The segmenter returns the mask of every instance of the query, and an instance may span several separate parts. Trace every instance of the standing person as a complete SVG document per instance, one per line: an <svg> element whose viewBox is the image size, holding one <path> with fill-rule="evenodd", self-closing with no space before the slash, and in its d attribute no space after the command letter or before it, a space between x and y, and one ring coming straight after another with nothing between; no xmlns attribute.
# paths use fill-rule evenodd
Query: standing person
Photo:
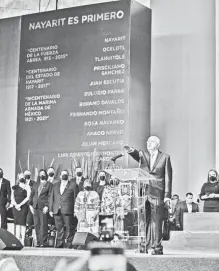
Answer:
<svg viewBox="0 0 219 271"><path fill-rule="evenodd" d="M46 170L42 169L39 172L39 179L36 184L35 183L31 192L30 201L30 208L32 209L34 220L34 225L36 233L37 243L37 247L46 247L47 245L48 223L48 211L49 197L51 193L52 188L52 184L49 182L47 182L48 176Z"/></svg>
<svg viewBox="0 0 219 271"><path fill-rule="evenodd" d="M83 191L84 187L84 183L85 179L83 176L83 172L81 167L76 167L76 177L75 177L70 180L74 185L74 194L75 200L77 196L80 191Z"/></svg>
<svg viewBox="0 0 219 271"><path fill-rule="evenodd" d="M139 151L135 148L131 148L128 146L124 146L124 148L128 153L131 156L140 164L141 168L151 175L157 179L153 180L150 180L150 184L145 187L145 191L142 192L145 194L145 215L146 219L145 223L146 235L146 241L145 246L141 248L141 253L147 253L147 250L150 244L153 249L152 255L163 255L162 236L162 228L163 222L165 218L165 203L171 204L170 203L172 188L172 168L170 159L170 155L165 154L159 150L160 146L160 139L155 136L150 136L147 141L147 151Z"/></svg>
<svg viewBox="0 0 219 271"><path fill-rule="evenodd" d="M219 212L219 190L218 173L216 170L212 169L208 172L208 175L207 182L202 185L200 196L201 200L204 200L204 206L203 211L206 212Z"/></svg>
<svg viewBox="0 0 219 271"><path fill-rule="evenodd" d="M27 186L27 190L32 190L33 186L35 182L31 179L31 172L29 170L25 170L24 173L24 177L26 181L25 184ZM26 223L27 227L30 232L32 232L32 230L34 226L33 214L32 213L30 207L28 207L28 211Z"/></svg>
<svg viewBox="0 0 219 271"><path fill-rule="evenodd" d="M98 175L97 181L93 184L93 190L97 192L100 198L100 201L102 201L102 197L105 185L106 185L106 175L104 171L100 171Z"/></svg>
<svg viewBox="0 0 219 271"><path fill-rule="evenodd" d="M11 201L11 191L10 182L6 179L3 176L3 171L0 167L0 206L1 224L1 228L6 229L7 229L7 210L10 205Z"/></svg>
<svg viewBox="0 0 219 271"><path fill-rule="evenodd" d="M74 190L74 184L68 180L69 176L67 170L62 170L61 175L60 174L61 180L58 182L54 183L52 190L51 196L49 202L49 212L50 216L54 216L55 224L57 231L57 239L56 248L60 248L64 247L64 239L68 240L67 241L67 248L72 248L73 233L73 226L72 221L74 213L74 200L75 202L74 195L75 191ZM65 234L65 230L66 228L66 236Z"/></svg>
<svg viewBox="0 0 219 271"><path fill-rule="evenodd" d="M190 192L189 191L186 195L186 200L184 201L178 202L177 206L176 207L176 227L181 230L183 230L183 213L187 212L190 213L195 212L199 212L199 208L198 204L193 202L193 194Z"/></svg>
<svg viewBox="0 0 219 271"><path fill-rule="evenodd" d="M100 202L98 193L96 191L92 191L91 181L87 179L84 183L84 191L79 192L75 202L75 215L77 216L78 222L77 231L82 232L89 232L98 236L99 230L99 214Z"/></svg>
<svg viewBox="0 0 219 271"><path fill-rule="evenodd" d="M25 184L26 182L25 178L23 174L19 174L18 179L18 184L12 187L12 195L11 199L13 208L13 213L15 228L16 236L18 240L20 240L23 245L24 245L25 234L26 230L26 223L28 211L28 202L30 197L31 189Z"/></svg>
<svg viewBox="0 0 219 271"><path fill-rule="evenodd" d="M59 179L56 179L55 176L55 171L53 167L49 167L47 170L48 178L48 182L52 183L53 185L54 183L59 181Z"/></svg>

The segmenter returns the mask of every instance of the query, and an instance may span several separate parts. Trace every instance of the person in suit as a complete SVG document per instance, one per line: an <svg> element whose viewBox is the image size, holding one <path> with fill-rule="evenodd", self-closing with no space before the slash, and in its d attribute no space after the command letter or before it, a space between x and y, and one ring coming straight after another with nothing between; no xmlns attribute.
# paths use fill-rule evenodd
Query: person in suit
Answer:
<svg viewBox="0 0 219 271"><path fill-rule="evenodd" d="M37 247L46 247L47 245L48 223L48 211L49 199L53 185L49 182L47 181L48 177L46 170L42 169L39 172L39 180L35 183L31 192L30 201L30 208L32 209L34 220L34 227L35 227L37 243Z"/></svg>
<svg viewBox="0 0 219 271"><path fill-rule="evenodd" d="M172 191L172 168L170 159L170 155L164 153L159 150L160 144L160 139L156 136L150 136L147 141L147 151L140 151L134 148L130 148L129 146L124 146L124 148L132 158L134 158L139 164L139 165L143 170L152 175L156 179L150 180L149 184L145 186L141 191L145 198L145 216L146 242L144 246L141 246L141 253L148 253L148 249L151 244L152 249L153 247L152 255L163 255L162 236L162 228L163 222L165 218L165 204L170 204L171 195Z"/></svg>
<svg viewBox="0 0 219 271"><path fill-rule="evenodd" d="M2 169L0 167L0 206L1 224L1 228L6 229L7 229L7 209L9 208L11 201L11 191L10 182L2 176L4 175L4 174Z"/></svg>
<svg viewBox="0 0 219 271"><path fill-rule="evenodd" d="M11 200L13 208L13 215L15 227L16 236L18 240L20 240L23 245L24 245L25 234L26 230L26 223L28 211L28 202L30 197L31 191L30 187L26 185L26 181L24 177L24 174L20 173L18 177L18 184L17 184L12 187L12 191Z"/></svg>
<svg viewBox="0 0 219 271"><path fill-rule="evenodd" d="M195 212L199 212L199 208L198 204L193 202L193 194L190 192L189 191L186 195L186 200L184 201L178 202L177 206L176 207L176 226L179 230L183 230L183 213L187 212L190 213Z"/></svg>
<svg viewBox="0 0 219 271"><path fill-rule="evenodd" d="M74 183L68 180L69 175L67 170L62 170L60 177L62 179L58 182L54 183L51 194L49 202L49 212L50 216L54 216L56 229L57 229L57 238L56 247L59 248L64 247L64 239L68 240L67 241L67 248L72 248L73 233L73 226L72 222L74 213L75 189ZM64 230L66 228L66 236Z"/></svg>
<svg viewBox="0 0 219 271"><path fill-rule="evenodd" d="M170 205L169 214L170 230L173 231L177 230L176 225L176 207L179 201L179 195L175 194L172 197Z"/></svg>
<svg viewBox="0 0 219 271"><path fill-rule="evenodd" d="M212 169L208 172L208 175L207 182L203 184L202 188L201 189L200 197L204 202L204 206L203 211L206 212L219 212L219 188L218 173L216 170Z"/></svg>
<svg viewBox="0 0 219 271"><path fill-rule="evenodd" d="M35 182L31 179L31 172L29 170L25 170L24 172L25 184L27 190L32 190L33 186ZM33 215L31 211L30 207L28 207L28 211L27 218L26 222L27 228L31 233L33 228L34 228L34 224Z"/></svg>
<svg viewBox="0 0 219 271"><path fill-rule="evenodd" d="M83 176L83 172L81 167L76 167L75 173L76 176L70 180L74 185L74 198L76 199L77 196L80 191L83 191L84 187L84 183L85 179Z"/></svg>

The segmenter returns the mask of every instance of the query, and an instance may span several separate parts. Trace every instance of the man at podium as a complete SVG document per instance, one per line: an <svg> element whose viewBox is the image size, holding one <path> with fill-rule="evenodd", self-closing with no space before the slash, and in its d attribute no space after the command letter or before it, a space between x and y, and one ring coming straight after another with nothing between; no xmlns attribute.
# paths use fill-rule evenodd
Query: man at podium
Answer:
<svg viewBox="0 0 219 271"><path fill-rule="evenodd" d="M144 187L145 191L142 191L142 195L145 195L145 218L146 216L145 226L146 234L145 232L146 241L144 245L145 246L141 246L141 253L148 253L148 249L150 245L153 249L152 255L163 255L162 236L162 228L163 222L165 218L165 205L170 203L172 188L172 168L170 159L170 155L165 154L159 150L160 144L160 139L155 136L150 136L147 141L147 151L140 151L134 148L128 146L124 146L124 148L128 153L131 156L140 164L138 166L157 179L150 180L149 184Z"/></svg>

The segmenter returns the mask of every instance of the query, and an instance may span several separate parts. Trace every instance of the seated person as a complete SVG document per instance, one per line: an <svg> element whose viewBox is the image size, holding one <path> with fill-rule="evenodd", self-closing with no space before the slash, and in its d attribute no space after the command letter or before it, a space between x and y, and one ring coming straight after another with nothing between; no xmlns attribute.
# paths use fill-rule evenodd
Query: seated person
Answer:
<svg viewBox="0 0 219 271"><path fill-rule="evenodd" d="M77 231L80 232L89 232L93 234L98 235L99 231L99 214L100 202L98 193L96 191L92 191L91 181L87 179L84 182L84 190L79 192L76 198L74 212L78 220Z"/></svg>
<svg viewBox="0 0 219 271"><path fill-rule="evenodd" d="M187 212L190 213L195 212L199 212L199 208L198 204L193 202L193 194L190 192L189 191L186 195L186 200L184 201L178 202L177 206L176 207L176 226L179 230L183 230L183 213Z"/></svg>
<svg viewBox="0 0 219 271"><path fill-rule="evenodd" d="M170 230L175 231L173 230L177 230L176 227L176 207L179 201L179 196L180 195L174 194L171 199L170 207L169 212L170 229Z"/></svg>

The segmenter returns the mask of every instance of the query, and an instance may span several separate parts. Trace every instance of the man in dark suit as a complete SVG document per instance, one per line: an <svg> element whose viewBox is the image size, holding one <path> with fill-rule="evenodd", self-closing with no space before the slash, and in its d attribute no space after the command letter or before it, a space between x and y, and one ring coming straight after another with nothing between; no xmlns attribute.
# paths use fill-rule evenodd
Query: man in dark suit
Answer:
<svg viewBox="0 0 219 271"><path fill-rule="evenodd" d="M83 176L83 172L81 167L76 167L76 176L70 180L74 185L74 198L76 199L77 196L80 191L83 191L84 187L84 183L85 179Z"/></svg>
<svg viewBox="0 0 219 271"><path fill-rule="evenodd" d="M33 188L31 192L30 201L30 207L33 213L35 230L36 232L37 243L37 247L41 246L42 247L46 247L47 245L48 223L48 212L49 198L52 190L52 186L54 186L49 182L47 181L48 177L46 170L40 170L39 175L39 180L33 186Z"/></svg>
<svg viewBox="0 0 219 271"><path fill-rule="evenodd" d="M190 213L195 212L199 212L199 208L198 204L193 202L193 194L190 192L189 191L186 195L186 200L184 201L178 202L177 206L176 207L176 226L179 230L183 230L183 213L187 212Z"/></svg>
<svg viewBox="0 0 219 271"><path fill-rule="evenodd" d="M68 171L64 169L61 173L61 181L54 183L52 190L51 196L49 202L49 213L52 217L54 216L55 221L55 225L57 229L57 239L56 248L60 248L64 246L64 237L67 241L67 247L72 249L73 232L73 228L72 221L74 213L75 189L74 183L68 180ZM64 226L66 230L66 236L64 230Z"/></svg>
<svg viewBox="0 0 219 271"><path fill-rule="evenodd" d="M133 158L138 162L140 167L145 171L150 174L156 179L150 180L149 184L144 186L145 187L141 191L145 198L145 215L146 219L145 223L146 235L146 242L144 248L142 245L141 252L146 254L150 244L153 249L152 255L163 255L162 238L162 225L165 218L165 204L170 203L171 196L172 190L172 168L169 155L165 154L159 150L160 144L159 138L155 136L150 136L147 141L147 152L139 151L134 148L131 148L125 145L124 147Z"/></svg>
<svg viewBox="0 0 219 271"><path fill-rule="evenodd" d="M10 183L7 179L3 178L3 171L0 167L0 206L1 224L1 228L6 229L7 229L7 210L10 205L11 199L11 192Z"/></svg>

